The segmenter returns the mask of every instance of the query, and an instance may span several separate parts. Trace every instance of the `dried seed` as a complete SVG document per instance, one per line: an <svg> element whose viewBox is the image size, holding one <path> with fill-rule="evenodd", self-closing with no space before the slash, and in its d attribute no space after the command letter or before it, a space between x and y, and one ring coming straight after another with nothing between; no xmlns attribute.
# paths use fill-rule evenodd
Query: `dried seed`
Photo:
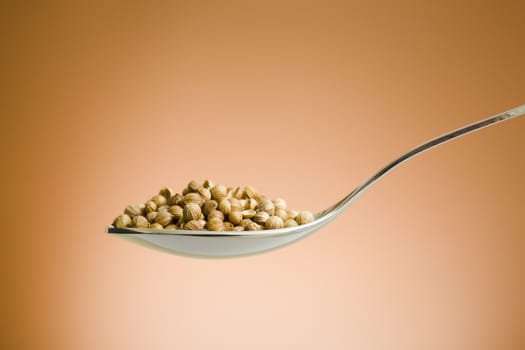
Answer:
<svg viewBox="0 0 525 350"><path fill-rule="evenodd" d="M157 211L157 207L158 207L156 203L155 202L150 200L151 201L146 202L145 207L145 212L148 213L153 211Z"/></svg>
<svg viewBox="0 0 525 350"><path fill-rule="evenodd" d="M157 216L158 212L154 211L152 212L150 212L146 214L146 216L147 220L151 223L154 223Z"/></svg>
<svg viewBox="0 0 525 350"><path fill-rule="evenodd" d="M270 216L266 222L265 223L265 228L268 229L279 229L283 227L284 226L284 222L283 221L280 217L276 216Z"/></svg>
<svg viewBox="0 0 525 350"><path fill-rule="evenodd" d="M229 215L229 221L234 224L236 225L240 224L243 218L243 215L241 211L235 210L236 211L232 211Z"/></svg>
<svg viewBox="0 0 525 350"><path fill-rule="evenodd" d="M221 220L222 222L224 219L224 215L221 211L217 210L212 210L207 216L208 221L216 218Z"/></svg>
<svg viewBox="0 0 525 350"><path fill-rule="evenodd" d="M194 203L200 206L204 203L204 200L202 196L198 193L191 192L184 195L183 201L184 205L187 205L191 203Z"/></svg>
<svg viewBox="0 0 525 350"><path fill-rule="evenodd" d="M210 212L218 208L218 203L214 200L209 200L205 202L202 207L202 211L204 214L204 215L208 216Z"/></svg>
<svg viewBox="0 0 525 350"><path fill-rule="evenodd" d="M206 228L211 231L224 231L224 225L223 221L218 218L211 218L213 219L209 219L207 223Z"/></svg>
<svg viewBox="0 0 525 350"><path fill-rule="evenodd" d="M309 223L315 220L315 218L313 214L311 212L307 211L301 211L297 216L295 219L299 225L301 225Z"/></svg>
<svg viewBox="0 0 525 350"><path fill-rule="evenodd" d="M266 212L271 215L274 215L275 211L275 207L272 201L267 199L265 199L258 203L257 208L258 211L262 211Z"/></svg>
<svg viewBox="0 0 525 350"><path fill-rule="evenodd" d="M147 219L143 216L135 216L134 218L133 216L132 223L133 227L140 228L149 228L150 225Z"/></svg>
<svg viewBox="0 0 525 350"><path fill-rule="evenodd" d="M194 203L189 203L184 207L183 212L183 217L184 221L188 222L193 220L197 220L200 219L202 214L200 206Z"/></svg>
<svg viewBox="0 0 525 350"><path fill-rule="evenodd" d="M284 221L284 226L285 228L290 227L298 226L298 224L295 220L291 219L286 219L288 220Z"/></svg>
<svg viewBox="0 0 525 350"><path fill-rule="evenodd" d="M223 213L226 215L228 215L231 211L231 205L229 200L225 198L219 202L218 209Z"/></svg>
<svg viewBox="0 0 525 350"><path fill-rule="evenodd" d="M259 212L251 219L255 222L259 224L263 224L268 220L270 216L271 215L266 212L263 211Z"/></svg>
<svg viewBox="0 0 525 350"><path fill-rule="evenodd" d="M183 229L188 230L203 230L204 228L204 227L203 223L199 220L193 220L186 222L183 227Z"/></svg>
<svg viewBox="0 0 525 350"><path fill-rule="evenodd" d="M116 218L114 222L114 226L118 228L124 228L129 226L132 224L132 220L130 216L126 214L121 214Z"/></svg>
<svg viewBox="0 0 525 350"><path fill-rule="evenodd" d="M138 215L144 215L145 209L145 207L140 205L128 205L124 211L124 214L126 214L131 218Z"/></svg>
<svg viewBox="0 0 525 350"><path fill-rule="evenodd" d="M242 211L243 218L245 218L249 219L255 216L256 215L256 211L251 209L246 210Z"/></svg>
<svg viewBox="0 0 525 350"><path fill-rule="evenodd" d="M168 211L173 215L173 220L176 221L177 221L182 217L183 213L183 209L181 206L177 205L172 205L174 206L169 207Z"/></svg>
<svg viewBox="0 0 525 350"><path fill-rule="evenodd" d="M281 198L277 198L272 201L275 207L275 209L286 209L287 205L285 200Z"/></svg>
<svg viewBox="0 0 525 350"><path fill-rule="evenodd" d="M161 224L162 226L166 226L172 222L173 216L170 212L166 211L161 211L156 215L155 222Z"/></svg>
<svg viewBox="0 0 525 350"><path fill-rule="evenodd" d="M219 202L224 198L226 198L227 194L227 189L224 185L216 184L211 190L212 199L213 199Z"/></svg>
<svg viewBox="0 0 525 350"><path fill-rule="evenodd" d="M159 194L159 195L154 196L151 200L152 201L157 205L157 207L163 206L167 204L167 200L164 196Z"/></svg>
<svg viewBox="0 0 525 350"><path fill-rule="evenodd" d="M159 191L159 195L161 195L167 199L169 202L169 200L175 193L171 190L172 189L168 187L164 187Z"/></svg>
<svg viewBox="0 0 525 350"><path fill-rule="evenodd" d="M279 217L284 221L288 219L288 214L286 210L284 209L277 209L276 207L274 215Z"/></svg>

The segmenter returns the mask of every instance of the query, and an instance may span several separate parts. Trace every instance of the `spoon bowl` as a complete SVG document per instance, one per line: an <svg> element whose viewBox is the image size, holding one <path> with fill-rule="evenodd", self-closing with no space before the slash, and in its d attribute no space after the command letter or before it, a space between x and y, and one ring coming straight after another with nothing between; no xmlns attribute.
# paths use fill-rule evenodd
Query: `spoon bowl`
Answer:
<svg viewBox="0 0 525 350"><path fill-rule="evenodd" d="M158 250L176 254L197 257L206 257L210 258L231 257L249 255L260 253L284 246L305 237L323 226L321 220L317 220L312 223L295 227L281 229L260 231L223 232L219 233L215 231L202 231L172 230L168 233L164 230L142 229L120 229L109 227L108 233L144 246Z"/></svg>
<svg viewBox="0 0 525 350"><path fill-rule="evenodd" d="M397 166L418 154L456 138L481 129L525 114L525 104L507 111L457 129L435 138L415 148L391 162L341 200L329 208L315 215L315 220L310 223L293 227L280 229L256 231L226 231L220 232L203 230L199 231L158 229L118 228L111 226L107 227L107 233L151 248L180 255L213 258L242 256L260 253L287 245L305 237L323 227L339 215L355 200L383 176Z"/></svg>

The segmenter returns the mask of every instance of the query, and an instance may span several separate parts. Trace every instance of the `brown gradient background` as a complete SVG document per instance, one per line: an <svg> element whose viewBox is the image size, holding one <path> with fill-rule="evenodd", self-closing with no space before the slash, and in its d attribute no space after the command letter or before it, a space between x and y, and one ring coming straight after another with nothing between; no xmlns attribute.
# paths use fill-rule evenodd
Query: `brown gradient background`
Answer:
<svg viewBox="0 0 525 350"><path fill-rule="evenodd" d="M226 184L252 184L268 195L286 197L290 206L318 211L336 201L390 160L431 137L525 102L525 3L521 1L330 2L234 1L155 3L106 2L60 3L3 1L1 7L1 209L3 217L0 348L5 349L505 349L525 349L525 224L523 217L525 186L525 119L517 119L460 139L415 159L388 175L327 228L294 245L259 256L221 260L199 260L159 253L105 235L104 228L127 204L144 201L165 184L180 190L190 179L207 177Z"/></svg>

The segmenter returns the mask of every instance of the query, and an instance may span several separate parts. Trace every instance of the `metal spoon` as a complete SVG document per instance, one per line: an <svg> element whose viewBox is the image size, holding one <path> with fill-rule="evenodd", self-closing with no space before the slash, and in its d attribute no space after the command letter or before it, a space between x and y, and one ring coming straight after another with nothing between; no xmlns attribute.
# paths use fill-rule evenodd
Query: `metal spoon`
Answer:
<svg viewBox="0 0 525 350"><path fill-rule="evenodd" d="M145 246L171 253L199 257L230 257L248 255L259 253L284 246L303 238L326 225L337 217L355 200L383 176L397 166L418 154L456 138L481 129L525 114L525 104L502 113L490 117L437 137L413 149L391 162L337 203L325 210L316 214L316 220L308 224L287 228L273 230L229 232L144 229L131 228L121 229L109 226L106 231L111 235L126 239Z"/></svg>

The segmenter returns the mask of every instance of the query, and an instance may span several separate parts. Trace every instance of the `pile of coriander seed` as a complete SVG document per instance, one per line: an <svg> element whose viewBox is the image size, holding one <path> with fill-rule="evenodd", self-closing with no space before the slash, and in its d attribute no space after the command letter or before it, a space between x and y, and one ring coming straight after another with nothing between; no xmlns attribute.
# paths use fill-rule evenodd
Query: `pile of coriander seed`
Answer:
<svg viewBox="0 0 525 350"><path fill-rule="evenodd" d="M164 187L154 196L144 204L127 206L123 213L114 220L113 225L118 228L143 228L177 230L241 231L247 230L252 231L277 229L296 226L314 221L314 215L308 211L296 211L287 209L285 200L279 198L271 200L259 194L253 186L247 186L232 188L219 184L215 185L209 180L205 180L202 184L193 180L183 189L182 194L173 192L170 188Z"/></svg>

